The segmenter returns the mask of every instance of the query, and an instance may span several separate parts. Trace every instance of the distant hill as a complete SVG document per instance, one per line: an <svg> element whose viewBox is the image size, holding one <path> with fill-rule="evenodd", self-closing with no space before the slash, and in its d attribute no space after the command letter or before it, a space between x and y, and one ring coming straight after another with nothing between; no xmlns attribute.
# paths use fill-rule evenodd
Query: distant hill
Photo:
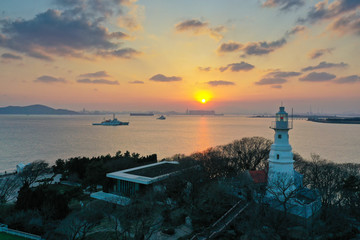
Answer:
<svg viewBox="0 0 360 240"><path fill-rule="evenodd" d="M24 114L28 115L33 114L40 114L59 115L72 115L79 114L79 112L63 109L56 109L43 105L32 105L28 106L12 106L4 107L0 108L0 114Z"/></svg>

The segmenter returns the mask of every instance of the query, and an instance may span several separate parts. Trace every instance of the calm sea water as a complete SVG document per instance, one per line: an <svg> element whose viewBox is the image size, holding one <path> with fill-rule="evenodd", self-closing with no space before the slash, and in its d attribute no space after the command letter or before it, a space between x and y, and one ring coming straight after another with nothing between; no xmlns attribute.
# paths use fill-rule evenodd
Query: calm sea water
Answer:
<svg viewBox="0 0 360 240"><path fill-rule="evenodd" d="M127 150L145 155L156 153L159 159L171 156L178 153L189 154L196 151L204 150L209 147L229 143L236 139L240 139L244 137L260 136L273 139L274 131L268 127L274 119L258 118L248 118L244 116L168 116L165 121L158 120L154 117L131 117L127 115L118 115L119 120L130 122L129 126L92 126L92 122L101 122L104 116L79 116L1 115L0 120L0 171L14 169L18 163L26 163L41 159L53 163L59 158L65 159L70 157L81 156L89 157L109 154L113 155L120 149L123 153ZM310 158L310 153L317 153L329 160L340 163L350 162L355 163L360 163L360 125L332 124L315 123L302 120L294 120L294 129L290 131L290 142L294 151L300 153L303 157Z"/></svg>

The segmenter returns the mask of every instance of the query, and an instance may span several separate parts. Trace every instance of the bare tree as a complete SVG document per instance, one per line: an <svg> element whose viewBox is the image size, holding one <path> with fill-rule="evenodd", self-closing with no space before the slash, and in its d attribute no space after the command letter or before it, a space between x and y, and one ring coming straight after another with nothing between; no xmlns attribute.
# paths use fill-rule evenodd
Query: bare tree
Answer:
<svg viewBox="0 0 360 240"><path fill-rule="evenodd" d="M7 202L16 198L16 193L20 187L21 186L21 182L18 176L16 175L9 175L0 178L0 204L3 204Z"/></svg>
<svg viewBox="0 0 360 240"><path fill-rule="evenodd" d="M19 175L23 183L27 182L30 186L39 179L39 177L49 172L49 164L43 160L37 160L25 166L23 170L21 171Z"/></svg>
<svg viewBox="0 0 360 240"><path fill-rule="evenodd" d="M236 140L229 144L220 147L223 153L227 158L231 159L231 164L238 172L242 170L249 170L264 169L266 166L272 142L271 140L266 139L262 137L245 137L240 140Z"/></svg>
<svg viewBox="0 0 360 240"><path fill-rule="evenodd" d="M274 204L278 203L281 208L279 209L283 210L285 219L287 217L288 209L289 211L292 205L291 200L295 198L297 194L297 190L295 186L294 185L294 181L286 174L282 174L280 173L280 174L270 182L270 180L267 186L267 194L270 198L274 198L276 202Z"/></svg>
<svg viewBox="0 0 360 240"><path fill-rule="evenodd" d="M65 235L67 240L81 240L85 239L87 235L95 226L99 224L103 216L100 212L90 208L85 208L81 210L73 213L66 217L62 222L59 229L57 231Z"/></svg>

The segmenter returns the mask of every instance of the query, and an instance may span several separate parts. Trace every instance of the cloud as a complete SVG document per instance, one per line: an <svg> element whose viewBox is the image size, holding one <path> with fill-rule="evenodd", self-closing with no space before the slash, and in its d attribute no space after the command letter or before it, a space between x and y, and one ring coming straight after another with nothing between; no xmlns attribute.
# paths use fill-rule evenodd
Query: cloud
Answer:
<svg viewBox="0 0 360 240"><path fill-rule="evenodd" d="M335 49L333 48L328 48L324 49L316 49L312 50L309 54L309 58L311 59L315 59L320 57L326 54L330 54Z"/></svg>
<svg viewBox="0 0 360 240"><path fill-rule="evenodd" d="M127 83L134 84L144 84L144 82L142 81L137 81L139 80L135 81L130 81Z"/></svg>
<svg viewBox="0 0 360 240"><path fill-rule="evenodd" d="M0 56L5 59L17 60L21 60L23 58L20 56L8 53L5 53Z"/></svg>
<svg viewBox="0 0 360 240"><path fill-rule="evenodd" d="M244 46L242 50L248 55L263 55L268 54L272 52L286 44L287 42L285 38L282 38L276 41L270 42L262 41L264 42L252 42L248 43Z"/></svg>
<svg viewBox="0 0 360 240"><path fill-rule="evenodd" d="M120 49L112 51L102 51L98 52L98 55L106 57L112 57L128 59L132 59L141 54L143 54L142 53L132 48L122 48L124 49Z"/></svg>
<svg viewBox="0 0 360 240"><path fill-rule="evenodd" d="M337 31L344 34L347 33L355 33L359 35L360 35L360 15L359 13L355 13L348 16L345 16L338 19L330 25L330 29Z"/></svg>
<svg viewBox="0 0 360 240"><path fill-rule="evenodd" d="M65 83L66 81L62 78L58 78L46 75L42 75L44 76L41 76L34 80L34 82L51 83Z"/></svg>
<svg viewBox="0 0 360 240"><path fill-rule="evenodd" d="M274 84L278 86L280 85L278 84L282 84L287 82L287 80L283 78L263 78L259 81L254 83L257 85L274 85Z"/></svg>
<svg viewBox="0 0 360 240"><path fill-rule="evenodd" d="M230 81L219 80L215 80L213 81L205 82L209 85L214 87L221 86L226 86L235 85L235 83Z"/></svg>
<svg viewBox="0 0 360 240"><path fill-rule="evenodd" d="M53 60L53 56L68 56L80 58L86 58L85 54L92 54L101 51L112 51L115 55L119 50L121 54L125 50L121 49L117 50L120 44L114 41L127 35L120 32L109 32L107 28L100 26L101 19L94 20L80 13L82 12L71 14L67 11L62 11L50 9L37 15L33 19L27 20L22 19L12 20L7 19L1 22L0 43L0 47L9 49L26 54L31 57L49 61Z"/></svg>
<svg viewBox="0 0 360 240"><path fill-rule="evenodd" d="M148 80L160 82L168 82L181 81L182 79L181 77L175 76L168 77L162 74L158 74L153 76Z"/></svg>
<svg viewBox="0 0 360 240"><path fill-rule="evenodd" d="M261 79L257 82L254 83L257 85L273 85L270 87L277 88L282 88L282 84L286 83L288 81L287 78L289 78L301 75L301 73L299 72L292 72L278 71L274 71L268 73Z"/></svg>
<svg viewBox="0 0 360 240"><path fill-rule="evenodd" d="M125 39L129 38L129 35L126 34L122 32L114 32L109 34L110 38L119 39Z"/></svg>
<svg viewBox="0 0 360 240"><path fill-rule="evenodd" d="M114 80L114 81L103 79L94 79L94 80L87 78L83 79L81 79L77 80L78 83L93 84L102 84L113 85L117 85L119 84L118 81Z"/></svg>
<svg viewBox="0 0 360 240"><path fill-rule="evenodd" d="M313 72L301 78L299 78L300 81L317 82L321 82L328 81L332 80L336 78L336 75L331 74L324 72L316 73L318 72Z"/></svg>
<svg viewBox="0 0 360 240"><path fill-rule="evenodd" d="M336 67L340 68L344 68L348 66L349 65L343 62L339 63L328 63L324 61L322 63L321 61L318 65L314 66L309 66L302 69L303 72L308 71L312 71L317 69L332 68L336 68Z"/></svg>
<svg viewBox="0 0 360 240"><path fill-rule="evenodd" d="M211 71L211 67L198 67L199 72L200 71L204 71L207 72Z"/></svg>
<svg viewBox="0 0 360 240"><path fill-rule="evenodd" d="M129 9L129 11L127 11L126 15L120 16L118 19L118 23L119 27L124 28L130 31L135 31L143 29L141 22L144 21L145 17L145 7L143 6L138 5L134 4L126 4ZM134 3L137 1L133 1L130 3Z"/></svg>
<svg viewBox="0 0 360 240"><path fill-rule="evenodd" d="M186 20L175 25L175 30L178 32L187 32L191 33L195 35L205 34L209 34L212 37L218 40L222 38L223 37L221 33L227 29L223 26L213 27L209 27L209 23L207 22L203 22L199 20L195 19L189 19L191 20Z"/></svg>
<svg viewBox="0 0 360 240"><path fill-rule="evenodd" d="M285 35L289 37L290 36L299 33L297 32L301 32L305 30L306 28L307 27L300 25L296 25L298 26L293 27L291 30L287 31Z"/></svg>
<svg viewBox="0 0 360 240"><path fill-rule="evenodd" d="M352 75L350 76L338 78L334 81L335 83L342 84L347 84L356 83L360 82L360 76L358 75Z"/></svg>
<svg viewBox="0 0 360 240"><path fill-rule="evenodd" d="M303 73L297 72L290 72L278 71L274 71L269 73L265 76L267 77L274 78L286 78L298 76L302 74Z"/></svg>
<svg viewBox="0 0 360 240"><path fill-rule="evenodd" d="M241 61L243 62L237 63L228 64L226 67L221 67L218 69L222 72L223 72L229 69L233 72L245 71L249 71L253 69L254 67L254 66L248 63Z"/></svg>
<svg viewBox="0 0 360 240"><path fill-rule="evenodd" d="M220 53L229 52L233 52L238 51L242 49L243 44L235 42L228 42L230 43L225 43L221 44L217 51Z"/></svg>
<svg viewBox="0 0 360 240"><path fill-rule="evenodd" d="M267 0L261 5L264 7L274 8L275 7L279 7L281 11L287 11L292 9L293 8L298 8L304 5L306 1L302 0Z"/></svg>
<svg viewBox="0 0 360 240"><path fill-rule="evenodd" d="M360 1L356 0L336 0L330 3L326 0L325 0L318 3L313 7L310 10L305 18L301 18L297 21L304 23L307 22L311 23L315 23L326 19L330 19L345 14L349 12L355 12L358 7L360 7Z"/></svg>
<svg viewBox="0 0 360 240"><path fill-rule="evenodd" d="M94 18L100 17L104 18L108 18L119 15L123 14L123 6L130 1L116 0L54 0L53 2L58 5L72 10L72 12L76 12L80 11L83 15L90 16Z"/></svg>
<svg viewBox="0 0 360 240"><path fill-rule="evenodd" d="M79 77L86 78L100 78L107 77L111 76L109 75L104 71L97 71L99 72L89 73L79 75Z"/></svg>
<svg viewBox="0 0 360 240"><path fill-rule="evenodd" d="M221 54L223 53L243 51L245 53L241 56L252 55L258 55L256 56L264 55L268 54L282 47L287 43L287 39L288 39L293 35L305 30L306 28L305 26L297 25L290 30L286 31L283 37L279 39L274 41L269 41L249 42L244 44L237 42L231 41L227 43L223 43L218 47L217 52Z"/></svg>
<svg viewBox="0 0 360 240"><path fill-rule="evenodd" d="M181 32L184 31L191 31L198 32L202 30L203 29L208 27L208 23L204 22L199 21L201 20L192 19L190 20L186 20L177 24L175 27L177 31Z"/></svg>

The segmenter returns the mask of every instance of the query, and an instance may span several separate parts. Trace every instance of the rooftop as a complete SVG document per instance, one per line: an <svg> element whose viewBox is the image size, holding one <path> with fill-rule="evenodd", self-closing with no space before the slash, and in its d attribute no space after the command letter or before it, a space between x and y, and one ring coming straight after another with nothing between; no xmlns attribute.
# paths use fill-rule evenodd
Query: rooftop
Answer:
<svg viewBox="0 0 360 240"><path fill-rule="evenodd" d="M256 171L249 171L249 173L251 177L255 184L256 183L267 183L267 174L265 170L258 170Z"/></svg>
<svg viewBox="0 0 360 240"><path fill-rule="evenodd" d="M143 184L150 184L161 180L168 177L170 175L175 173L180 170L178 162L163 161L165 162L160 162L143 166L138 167L124 170L110 173L109 172L106 176L110 178L138 183Z"/></svg>

